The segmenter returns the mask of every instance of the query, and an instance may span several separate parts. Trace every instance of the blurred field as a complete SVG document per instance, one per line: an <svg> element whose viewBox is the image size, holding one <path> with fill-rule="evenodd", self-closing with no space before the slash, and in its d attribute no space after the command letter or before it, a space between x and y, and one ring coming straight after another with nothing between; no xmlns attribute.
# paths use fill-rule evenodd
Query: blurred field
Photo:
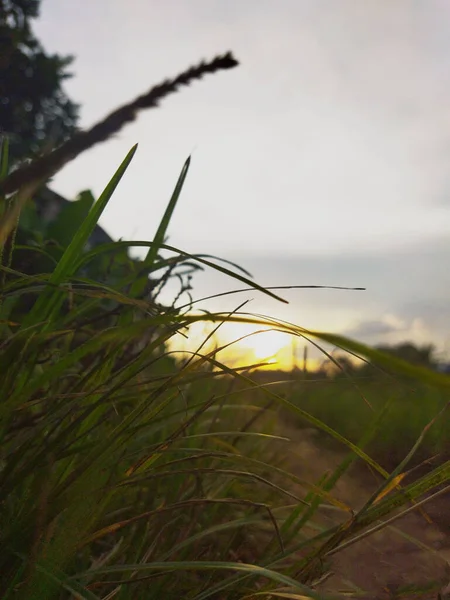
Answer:
<svg viewBox="0 0 450 600"><path fill-rule="evenodd" d="M289 374L281 372L256 373L255 379L269 383L294 404L319 419L354 443L359 443L363 435L379 416L379 422L371 440L365 450L387 469L394 468L407 454L423 430L446 405L449 401L449 394L445 390L396 376L390 376L372 368L372 375L359 376L352 373L348 378L341 374L328 378L312 373L306 375L299 370ZM448 455L450 448L450 410L446 410L440 418L431 426L418 450L414 459L416 463L439 454L443 457ZM322 443L330 447L337 447L331 437L318 432ZM299 428L309 425L299 418L297 424Z"/></svg>

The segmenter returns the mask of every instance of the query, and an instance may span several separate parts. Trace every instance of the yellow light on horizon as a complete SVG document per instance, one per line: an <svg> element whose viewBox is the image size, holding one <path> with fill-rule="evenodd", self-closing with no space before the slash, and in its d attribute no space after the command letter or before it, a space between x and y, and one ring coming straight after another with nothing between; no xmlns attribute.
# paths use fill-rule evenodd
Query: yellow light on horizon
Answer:
<svg viewBox="0 0 450 600"><path fill-rule="evenodd" d="M203 355L217 348L222 348L217 355L217 360L233 367L244 366L261 363L269 363L263 368L290 371L294 368L302 368L300 356L296 355L296 348L295 344L299 339L292 335L269 327L243 323L231 323L223 323L214 335L199 351ZM188 338L178 335L169 342L169 348L174 351L191 353L198 351L214 327L212 323L195 323L189 327ZM308 365L309 369L318 367L318 360L309 360Z"/></svg>

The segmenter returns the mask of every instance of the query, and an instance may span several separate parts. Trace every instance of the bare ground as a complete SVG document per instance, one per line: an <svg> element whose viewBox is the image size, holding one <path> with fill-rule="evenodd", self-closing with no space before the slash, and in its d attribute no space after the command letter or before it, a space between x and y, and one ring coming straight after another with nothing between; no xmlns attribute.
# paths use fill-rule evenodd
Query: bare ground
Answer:
<svg viewBox="0 0 450 600"><path fill-rule="evenodd" d="M439 592L447 599L447 585L450 581L450 495L446 493L424 507L428 517L415 510L393 523L392 527L388 527L331 556L331 570L333 574L320 585L318 590L355 598L381 599L392 598L420 598L424 600L437 600ZM319 446L314 430L300 430L284 424L281 432L290 438L289 453L286 458L289 469L303 479L316 483L324 473L336 467L342 459L343 455ZM377 489L380 482L359 467L344 475L338 483L333 494L338 499L355 509L361 506L373 491ZM337 517L331 513L322 517L330 526L337 522ZM408 592L398 590L405 586L411 586Z"/></svg>

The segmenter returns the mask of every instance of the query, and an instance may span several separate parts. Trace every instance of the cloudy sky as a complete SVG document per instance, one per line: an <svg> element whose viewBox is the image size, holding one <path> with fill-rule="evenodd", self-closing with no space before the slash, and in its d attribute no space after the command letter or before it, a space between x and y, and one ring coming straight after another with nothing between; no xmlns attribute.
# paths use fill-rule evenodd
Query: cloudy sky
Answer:
<svg viewBox="0 0 450 600"><path fill-rule="evenodd" d="M262 285L334 285L367 287L365 292L309 290L283 292L290 305L283 305L256 293L219 299L209 307L229 310L247 297L253 300L245 309L289 320L303 327L339 331L369 343L394 342L408 338L419 343L434 341L440 350L450 350L450 268L450 3L446 0L245 0L127 0L66 1L43 0L35 31L48 51L75 55L74 77L65 84L70 97L81 104L81 127L88 127L112 110L157 83L204 59L232 50L242 64L236 69L210 76L162 102L161 108L144 113L112 141L97 147L67 166L54 180L53 189L71 198L88 187L98 195L132 145L139 142L138 152L100 222L114 238L151 240L186 157L192 153L192 166L171 226L169 243L190 252L204 252L232 260L249 269ZM240 287L231 281L208 271L194 279L195 298Z"/></svg>

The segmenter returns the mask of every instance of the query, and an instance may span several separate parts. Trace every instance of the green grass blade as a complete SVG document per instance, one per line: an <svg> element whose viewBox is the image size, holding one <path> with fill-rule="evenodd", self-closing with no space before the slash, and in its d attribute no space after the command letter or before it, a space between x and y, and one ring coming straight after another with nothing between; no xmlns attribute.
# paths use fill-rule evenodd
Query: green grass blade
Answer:
<svg viewBox="0 0 450 600"><path fill-rule="evenodd" d="M295 590L300 591L309 598L317 600L324 600L325 597L321 594L316 592L292 578L266 568L255 565L233 562L224 561L220 562L210 561L174 561L160 562L157 561L147 564L120 565L90 570L89 575L125 573L132 571L140 573L146 573L154 571L215 571L217 570L241 572L251 576L259 577L263 577L275 582L284 584ZM207 591L193 598L193 600L205 599L212 596ZM81 573L73 577L82 579L83 574Z"/></svg>
<svg viewBox="0 0 450 600"><path fill-rule="evenodd" d="M176 253L185 260L191 260L220 272L247 285L252 289L254 289L279 301L288 304L288 301L270 291L270 290L258 284L247 277L241 275L208 260L204 257L210 255L194 255L167 244L160 244L159 248ZM154 242L136 241L131 242L118 242L114 243L124 246L133 247L151 247ZM101 246L93 250L84 257L80 258L80 262L77 264L77 268L89 260L103 250ZM218 259L215 257L210 257L222 262L230 264L244 273L248 273L246 270L231 262L223 259ZM112 243L108 248L104 245L104 250L114 250ZM159 263L155 263L154 267L159 269Z"/></svg>
<svg viewBox="0 0 450 600"><path fill-rule="evenodd" d="M137 149L136 144L129 152L97 201L92 208L82 226L74 237L49 279L49 284L58 285L73 274L79 257L82 253L85 245L93 231L103 211L129 165ZM45 322L44 330L50 327L51 320L56 314L64 301L64 294L49 287L38 299L32 309L23 322L22 327L26 327L37 322Z"/></svg>
<svg viewBox="0 0 450 600"><path fill-rule="evenodd" d="M9 141L6 136L2 137L0 151L0 180L4 179L7 176L9 167Z"/></svg>
<svg viewBox="0 0 450 600"><path fill-rule="evenodd" d="M171 198L157 230L153 242L147 254L142 267L151 271L156 260L158 252L164 241L168 227L177 203L180 195L189 169L191 159L189 156L184 164L180 174ZM134 296L142 294L147 282L147 276L136 280L132 285L130 295Z"/></svg>

